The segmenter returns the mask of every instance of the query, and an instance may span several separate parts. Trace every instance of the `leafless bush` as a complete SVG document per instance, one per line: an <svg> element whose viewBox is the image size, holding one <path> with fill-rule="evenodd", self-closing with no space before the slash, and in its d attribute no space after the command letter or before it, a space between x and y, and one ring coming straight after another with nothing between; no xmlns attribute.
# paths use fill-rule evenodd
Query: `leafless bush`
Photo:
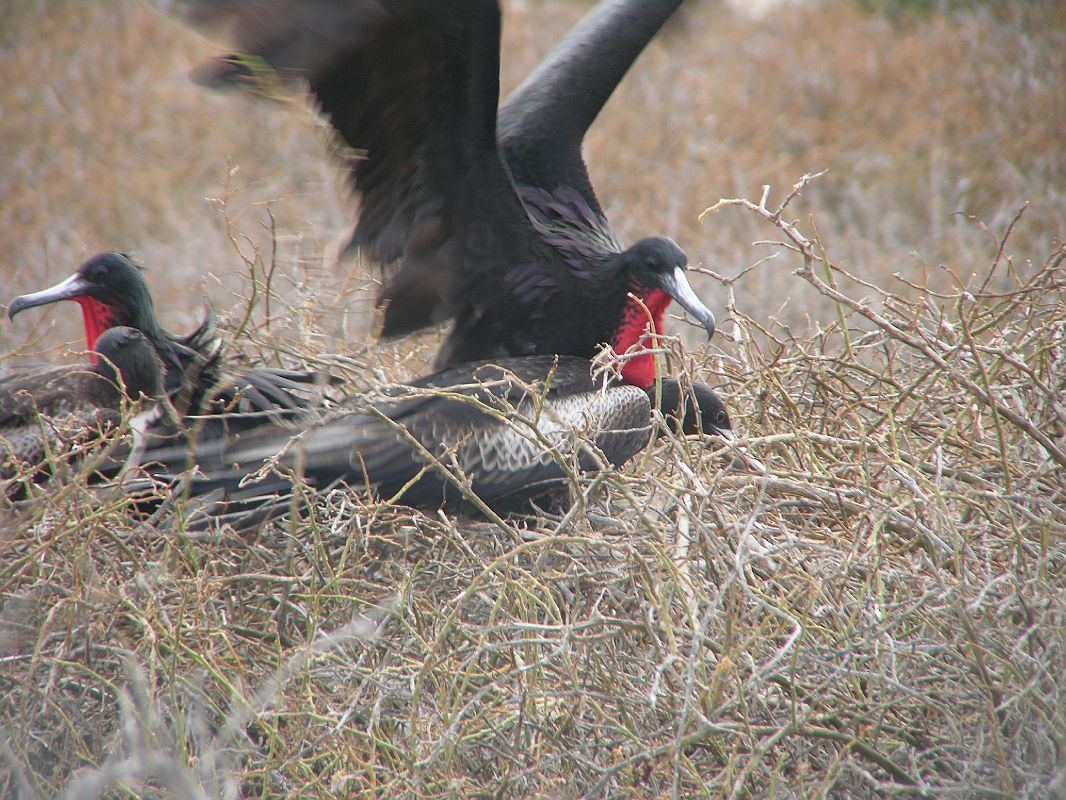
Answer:
<svg viewBox="0 0 1066 800"><path fill-rule="evenodd" d="M989 267L945 292L909 284L894 292L832 261L829 243L809 237L766 192L761 201L719 202L745 207L778 235L783 255L755 267L772 270L783 257L840 311L837 322L800 337L740 309L732 291L747 278L723 279L730 299L732 347L693 353L673 342L673 368L720 385L746 438L740 443L769 468L755 473L714 440L666 438L619 472L579 479L585 496L569 513L488 521L405 509L339 489L315 500L307 514L265 526L253 535L189 539L144 525L121 497L93 505L72 485L8 535L2 567L5 672L0 701L8 737L6 792L97 796L121 785L143 796L472 796L779 796L1046 797L1062 789L1056 749L1063 735L1064 526L1063 248L1032 264L1010 257L1009 230L989 235ZM399 362L377 364L385 378L406 377ZM251 345L249 323L235 341ZM263 293L249 319L262 319Z"/></svg>

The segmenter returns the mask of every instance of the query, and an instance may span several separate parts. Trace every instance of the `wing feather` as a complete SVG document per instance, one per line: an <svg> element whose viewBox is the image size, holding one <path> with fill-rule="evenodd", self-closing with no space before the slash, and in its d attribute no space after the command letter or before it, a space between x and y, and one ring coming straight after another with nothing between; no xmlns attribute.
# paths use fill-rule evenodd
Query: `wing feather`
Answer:
<svg viewBox="0 0 1066 800"><path fill-rule="evenodd" d="M495 355L501 340L509 344L506 328L537 315L513 313L502 276L520 264L538 263L560 293L572 278L554 250L537 235L500 155L496 140L496 115L499 91L500 10L497 0L253 0L218 4L213 0L156 0L157 4L195 24L223 30L241 53L218 60L194 73L203 82L213 85L254 80L249 63L274 69L284 82L302 81L347 147L351 181L362 208L350 244L382 264L399 263L378 299L384 310L382 336L398 336L453 317L461 320L463 342L447 349L438 365ZM547 303L553 292L540 292L533 301Z"/></svg>

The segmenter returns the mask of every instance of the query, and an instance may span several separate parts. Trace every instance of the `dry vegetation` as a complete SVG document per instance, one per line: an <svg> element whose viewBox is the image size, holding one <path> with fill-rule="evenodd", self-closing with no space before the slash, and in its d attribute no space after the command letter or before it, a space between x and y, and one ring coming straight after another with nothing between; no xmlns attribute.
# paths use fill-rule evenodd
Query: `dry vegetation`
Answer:
<svg viewBox="0 0 1066 800"><path fill-rule="evenodd" d="M1066 128L1066 15L1062 4L1019 4L884 18L839 5L742 20L716 5L695 3L688 24L657 43L596 126L588 152L611 217L629 239L651 231L673 234L706 272L700 290L724 321L712 348L675 347L674 367L719 387L767 475L744 471L712 441L665 439L622 472L579 484L568 516L483 522L376 504L339 492L321 500L308 518L274 524L251 536L186 537L136 521L122 497L97 498L77 479L64 480L3 531L0 574L0 793L5 796L334 797L1066 797L1066 579L1066 351L1066 161L1057 140ZM149 264L166 323L181 330L196 318L201 280L234 326L237 350L294 363L324 362L360 383L417 373L435 342L376 347L367 340L365 276L321 270L320 252L345 219L319 132L306 115L199 93L182 76L205 44L134 3L18 2L0 9L0 230L12 294L52 282L99 248L129 249ZM508 86L514 83L580 11L579 3L508 2ZM0 350L36 351L77 335L77 324L58 313L0 331ZM800 174L829 169L775 214ZM749 198L703 216L719 195Z"/></svg>

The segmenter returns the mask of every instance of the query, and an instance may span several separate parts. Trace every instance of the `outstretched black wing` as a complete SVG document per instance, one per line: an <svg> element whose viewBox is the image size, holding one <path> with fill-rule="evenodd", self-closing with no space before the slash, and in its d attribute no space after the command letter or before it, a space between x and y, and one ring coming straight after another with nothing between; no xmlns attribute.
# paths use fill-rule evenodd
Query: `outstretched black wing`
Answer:
<svg viewBox="0 0 1066 800"><path fill-rule="evenodd" d="M399 335L455 317L458 327L437 360L440 365L530 349L512 328L535 316L535 305L545 303L575 280L566 264L537 235L498 153L495 118L498 103L500 12L496 0L252 0L219 4L213 0L155 0L156 4L194 23L224 28L240 53L215 60L195 71L196 80L211 85L259 81L264 70L288 82L303 81L348 148L353 186L361 200L361 213L350 243L383 264L400 263L379 297L385 308L382 335ZM503 278L514 273L523 277L517 290Z"/></svg>
<svg viewBox="0 0 1066 800"><path fill-rule="evenodd" d="M578 192L592 211L602 217L603 213L590 182L582 152L583 137L634 61L684 0L608 0L597 5L561 41L500 107L497 124L498 139L506 162L517 185L554 193L562 186Z"/></svg>

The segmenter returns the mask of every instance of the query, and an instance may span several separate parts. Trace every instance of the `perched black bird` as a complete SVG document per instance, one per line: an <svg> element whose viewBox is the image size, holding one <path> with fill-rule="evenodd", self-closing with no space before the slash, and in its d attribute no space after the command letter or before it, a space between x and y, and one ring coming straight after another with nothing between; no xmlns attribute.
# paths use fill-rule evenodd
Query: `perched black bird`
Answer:
<svg viewBox="0 0 1066 800"><path fill-rule="evenodd" d="M315 382L316 376L310 373L269 368L243 368L230 372L224 363L221 339L215 334L213 317L209 314L198 328L186 336L175 336L162 327L156 315L153 301L141 269L122 253L107 252L90 257L73 275L51 288L14 298L7 313L10 319L25 309L65 300L75 301L81 306L87 345L91 352L103 332L114 326L127 326L142 332L159 357L164 368L164 388L182 415L203 417L198 421L199 434L210 438L223 432L247 429L271 419L295 417L309 408L308 385Z"/></svg>
<svg viewBox="0 0 1066 800"><path fill-rule="evenodd" d="M621 353L643 341L649 322L660 333L666 305L674 298L712 333L715 319L692 291L685 276L686 255L671 239L655 235L625 249L610 228L590 184L580 148L584 133L642 48L680 4L680 0L610 0L601 4L564 40L497 113L499 89L500 9L497 0L251 0L223 4L212 0L152 0L199 26L223 27L240 52L198 67L193 77L205 85L251 85L265 92L273 75L285 83L303 82L348 148L352 184L362 208L349 244L383 265L399 262L378 299L383 309L382 335L397 336L452 318L455 322L436 360L437 368L506 355L561 354L591 358L603 342ZM623 371L625 381L646 389L655 377L651 354L629 360Z"/></svg>
<svg viewBox="0 0 1066 800"><path fill-rule="evenodd" d="M0 379L0 481L9 482L2 493L10 499L24 495L25 481L39 479L46 473L50 456L68 454L74 449L80 449L117 427L132 408L132 402L142 398L158 401L163 397L162 364L147 338L138 330L127 327L111 327L95 340L94 363L90 366L63 366L17 371Z"/></svg>
<svg viewBox="0 0 1066 800"><path fill-rule="evenodd" d="M378 497L421 507L467 507L474 496L491 508L504 510L566 483L568 475L621 465L648 444L653 428L652 391L629 385L607 386L590 372L590 361L574 357L531 356L467 364L437 372L404 385L394 385L353 401L349 407L315 424L299 427L265 426L244 435L205 443L192 456L187 448L160 449L145 455L157 476L183 472L191 456L197 470L186 488L191 495L211 497L200 512L205 519L230 521L241 527L290 508L293 472L319 492L342 484L368 490ZM701 386L685 412L681 406L687 395L672 379L662 384L663 412L668 418L727 437L731 435L729 417L714 392Z"/></svg>

